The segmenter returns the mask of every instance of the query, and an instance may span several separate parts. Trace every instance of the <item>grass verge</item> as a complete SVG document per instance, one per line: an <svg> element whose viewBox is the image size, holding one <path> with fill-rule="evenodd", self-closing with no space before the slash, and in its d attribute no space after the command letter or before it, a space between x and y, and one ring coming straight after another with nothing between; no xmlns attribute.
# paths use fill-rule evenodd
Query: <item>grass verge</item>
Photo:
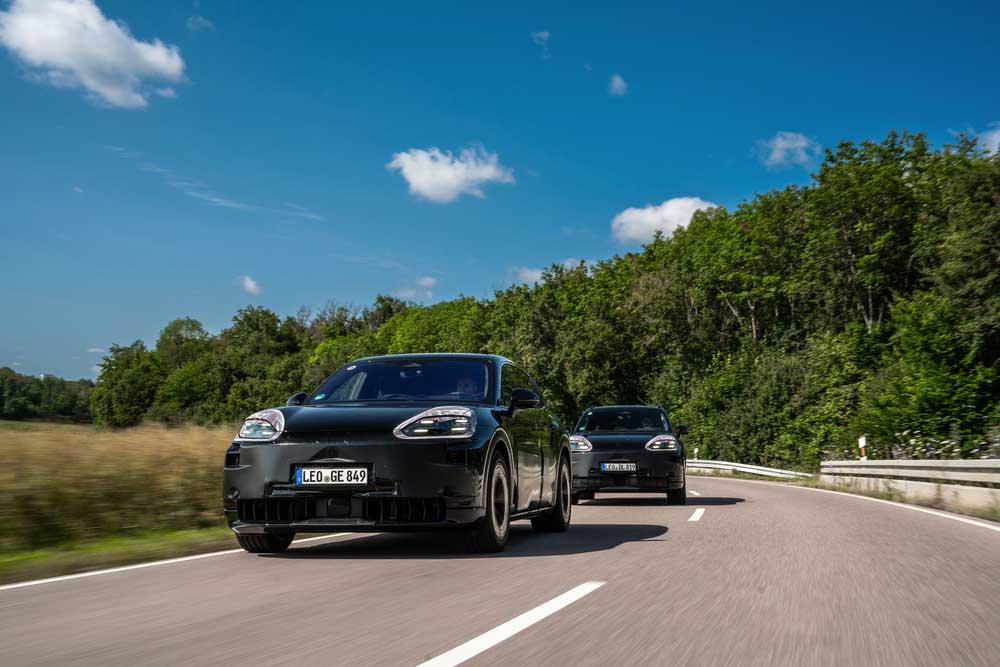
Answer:
<svg viewBox="0 0 1000 667"><path fill-rule="evenodd" d="M93 570L190 555L237 547L233 534L228 528L203 528L205 529L148 533L139 536L110 538L95 541L27 551L10 552L0 555L0 584L71 574Z"/></svg>

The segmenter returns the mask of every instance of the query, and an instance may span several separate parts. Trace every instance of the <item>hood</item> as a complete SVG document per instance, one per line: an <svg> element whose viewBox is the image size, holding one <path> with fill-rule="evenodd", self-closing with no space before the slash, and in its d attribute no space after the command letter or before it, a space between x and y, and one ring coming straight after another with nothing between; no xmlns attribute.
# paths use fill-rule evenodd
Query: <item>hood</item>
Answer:
<svg viewBox="0 0 1000 667"><path fill-rule="evenodd" d="M578 432L593 445L595 451L606 451L642 449L649 440L658 435L665 435L666 431L643 431L639 432L629 431L596 431L588 433Z"/></svg>
<svg viewBox="0 0 1000 667"><path fill-rule="evenodd" d="M392 434L394 428L404 421L424 411L446 403L416 402L411 403L359 402L323 405L289 406L278 408L285 415L285 432L290 435L328 433L346 437L353 436ZM467 405L473 409L477 406Z"/></svg>

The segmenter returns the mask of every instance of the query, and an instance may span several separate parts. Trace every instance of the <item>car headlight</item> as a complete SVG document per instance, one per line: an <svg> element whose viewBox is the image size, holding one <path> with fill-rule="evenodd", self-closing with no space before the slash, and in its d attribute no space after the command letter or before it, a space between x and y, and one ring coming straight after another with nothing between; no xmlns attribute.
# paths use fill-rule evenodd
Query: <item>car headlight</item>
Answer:
<svg viewBox="0 0 1000 667"><path fill-rule="evenodd" d="M284 430L285 423L283 414L279 410L269 409L254 413L245 420L238 433L238 439L254 441L271 441L277 438Z"/></svg>
<svg viewBox="0 0 1000 667"><path fill-rule="evenodd" d="M403 422L396 427L393 432L396 437L402 439L420 439L425 438L444 439L465 439L471 437L475 432L477 420L475 412L469 408L458 406L442 406L425 411Z"/></svg>
<svg viewBox="0 0 1000 667"><path fill-rule="evenodd" d="M646 442L645 449L653 451L678 451L679 447L677 439L672 435L659 435Z"/></svg>
<svg viewBox="0 0 1000 667"><path fill-rule="evenodd" d="M593 449L592 443L586 438L580 435L572 435L570 438L570 447L572 452L587 452Z"/></svg>

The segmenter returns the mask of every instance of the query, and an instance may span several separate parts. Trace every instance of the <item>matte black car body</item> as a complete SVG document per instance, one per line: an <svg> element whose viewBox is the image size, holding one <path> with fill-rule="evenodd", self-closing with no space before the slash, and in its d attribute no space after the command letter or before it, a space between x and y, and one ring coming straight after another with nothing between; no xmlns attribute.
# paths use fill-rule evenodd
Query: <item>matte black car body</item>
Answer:
<svg viewBox="0 0 1000 667"><path fill-rule="evenodd" d="M686 429L672 425L665 411L657 406L594 406L583 413L572 435L585 437L592 447L589 451L577 451L575 445L572 454L573 482L573 502L583 499L593 499L595 492L665 492L671 503L682 504L686 503L686 463L684 449L679 437ZM662 423L647 430L631 431L599 430L583 432L581 426L590 412L636 410L657 410L662 417ZM672 436L678 445L674 451L652 451L646 448L647 444L659 436ZM602 472L602 463L618 463L635 462L636 472Z"/></svg>
<svg viewBox="0 0 1000 667"><path fill-rule="evenodd" d="M259 443L234 440L227 453L224 475L224 510L229 526L239 536L276 535L289 541L295 533L323 532L416 531L477 526L487 517L487 468L495 456L504 459L509 470L509 520L544 517L554 512L562 492L566 526L570 502L569 439L550 412L545 408L530 377L503 357L488 355L430 354L363 358L349 363L385 362L477 359L487 365L489 387L482 402L448 401L474 410L477 428L469 439L401 439L393 434L398 425L442 402L425 400L359 401L348 403L288 405L276 408L284 417L284 429L274 441ZM301 465L359 463L369 468L368 482L354 488L305 488L295 484L295 470ZM537 406L512 410L510 395L515 372L528 381L517 383L539 402ZM560 460L565 471L564 489L559 483Z"/></svg>

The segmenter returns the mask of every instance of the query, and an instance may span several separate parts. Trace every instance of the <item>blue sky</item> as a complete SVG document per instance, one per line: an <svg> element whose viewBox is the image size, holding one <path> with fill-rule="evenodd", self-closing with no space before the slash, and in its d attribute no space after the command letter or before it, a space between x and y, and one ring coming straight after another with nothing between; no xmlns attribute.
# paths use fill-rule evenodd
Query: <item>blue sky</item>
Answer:
<svg viewBox="0 0 1000 667"><path fill-rule="evenodd" d="M514 280L532 280L540 268L569 258L592 260L635 249L658 228L668 232L702 205L734 206L758 192L807 181L821 148L845 139L882 138L890 128L923 131L938 145L958 131L976 132L993 145L1000 139L998 5L994 3L913 3L905 10L842 2L832 9L799 3L644 6L519 5L497 10L450 4L233 3L230 2L0 1L0 196L1 281L0 363L24 372L89 378L109 344L154 340L162 326L177 316L193 316L217 332L238 308L253 302L290 315L302 304L318 309L327 301L363 305L385 292L428 303L465 294L483 298Z"/></svg>

